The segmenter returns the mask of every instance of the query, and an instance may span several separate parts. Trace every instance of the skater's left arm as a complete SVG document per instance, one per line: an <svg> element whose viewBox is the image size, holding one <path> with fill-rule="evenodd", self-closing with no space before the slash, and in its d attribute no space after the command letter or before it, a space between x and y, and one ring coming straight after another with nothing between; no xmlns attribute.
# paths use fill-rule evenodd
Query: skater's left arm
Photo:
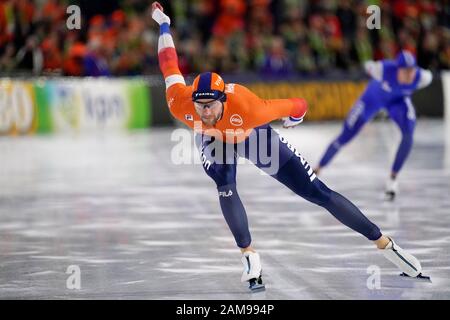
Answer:
<svg viewBox="0 0 450 320"><path fill-rule="evenodd" d="M307 104L306 100L301 98L279 99L262 99L248 89L242 86L239 86L239 90L243 98L246 99L246 103L248 104L252 114L252 118L255 122L256 125L260 125L268 123L274 120L281 119L285 120L283 126L286 128L295 126L301 123L307 111Z"/></svg>
<svg viewBox="0 0 450 320"><path fill-rule="evenodd" d="M433 76L430 70L419 68L420 76L419 83L417 88L420 89L421 89L429 85L432 81Z"/></svg>
<svg viewBox="0 0 450 320"><path fill-rule="evenodd" d="M170 31L171 20L163 11L162 6L157 2L152 3L152 18L160 25L160 35L158 41L158 55L159 65L165 79L167 91L172 85L179 84L185 85L185 81L178 67L178 58L173 40Z"/></svg>
<svg viewBox="0 0 450 320"><path fill-rule="evenodd" d="M178 62L178 58L174 42L170 30L171 19L163 12L163 7L156 1L152 3L151 10L152 19L157 22L160 27L160 34L158 40L158 56L159 66L164 78L166 86L166 98L167 104L172 115L176 118L182 121L185 119L185 113L186 101L191 101L192 89L190 86L186 86L185 80L179 68Z"/></svg>
<svg viewBox="0 0 450 320"><path fill-rule="evenodd" d="M364 63L364 68L366 73L372 78L376 80L381 81L383 80L383 65L382 61L375 61L369 60Z"/></svg>

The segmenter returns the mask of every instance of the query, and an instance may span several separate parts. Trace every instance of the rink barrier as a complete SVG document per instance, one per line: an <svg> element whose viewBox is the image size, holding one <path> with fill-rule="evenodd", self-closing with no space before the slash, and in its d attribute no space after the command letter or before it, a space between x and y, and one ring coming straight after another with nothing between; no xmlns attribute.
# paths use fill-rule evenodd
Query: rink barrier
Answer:
<svg viewBox="0 0 450 320"><path fill-rule="evenodd" d="M307 120L311 121L324 120L343 119L352 106L353 103L364 90L367 82L356 82L344 81L342 82L315 82L293 83L284 82L268 84L262 83L248 84L247 87L257 95L264 99L279 99L291 97L300 97L308 100L308 111Z"/></svg>
<svg viewBox="0 0 450 320"><path fill-rule="evenodd" d="M67 132L80 132L104 130L128 130L148 127L151 122L151 104L150 89L147 82L139 78L127 79L83 78L62 78L25 80L0 78L0 135L16 135L38 133Z"/></svg>
<svg viewBox="0 0 450 320"><path fill-rule="evenodd" d="M167 107L165 96L165 85L161 76L156 75L148 77L124 78L38 78L32 79L0 78L0 135L10 134L14 135L23 134L61 132L71 131L80 132L95 130L128 130L154 126L181 125L172 116ZM279 98L302 97L308 101L309 107L306 121L337 120L343 119L358 97L363 91L367 83L367 79L351 80L310 80L268 81L262 82L260 78L254 76L250 78L242 74L238 80L225 75L224 79L228 82L242 83L263 98ZM417 91L412 97L418 117L444 117L444 97L441 76L435 76L431 85L424 89ZM186 82L191 84L193 77L186 77Z"/></svg>

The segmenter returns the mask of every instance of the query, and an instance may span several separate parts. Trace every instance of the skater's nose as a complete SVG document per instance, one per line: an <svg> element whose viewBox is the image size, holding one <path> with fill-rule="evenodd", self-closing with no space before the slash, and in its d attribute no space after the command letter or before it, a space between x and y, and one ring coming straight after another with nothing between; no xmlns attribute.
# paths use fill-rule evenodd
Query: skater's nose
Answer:
<svg viewBox="0 0 450 320"><path fill-rule="evenodd" d="M203 115L207 117L211 115L212 113L211 109L209 108L204 108L202 112L203 112Z"/></svg>

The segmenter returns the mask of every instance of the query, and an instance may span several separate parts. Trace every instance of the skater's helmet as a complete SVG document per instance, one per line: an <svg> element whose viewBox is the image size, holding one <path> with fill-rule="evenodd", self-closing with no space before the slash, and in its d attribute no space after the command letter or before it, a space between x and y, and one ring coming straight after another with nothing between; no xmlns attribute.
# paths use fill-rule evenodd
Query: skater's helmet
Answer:
<svg viewBox="0 0 450 320"><path fill-rule="evenodd" d="M401 68L409 68L414 67L417 65L416 60L413 54L410 52L406 50L402 50L397 56L396 59L397 66Z"/></svg>
<svg viewBox="0 0 450 320"><path fill-rule="evenodd" d="M216 73L212 72L206 72L199 75L194 79L193 86L192 101L196 102L197 100L204 99L218 100L222 102L226 102L225 84L221 76Z"/></svg>

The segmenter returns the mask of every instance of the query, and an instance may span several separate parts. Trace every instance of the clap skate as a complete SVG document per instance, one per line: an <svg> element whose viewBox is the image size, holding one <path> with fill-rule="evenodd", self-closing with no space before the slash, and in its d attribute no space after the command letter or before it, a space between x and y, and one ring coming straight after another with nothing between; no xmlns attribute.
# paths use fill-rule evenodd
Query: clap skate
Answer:
<svg viewBox="0 0 450 320"><path fill-rule="evenodd" d="M398 184L397 180L389 179L386 183L385 195L385 199L388 201L393 201L398 193Z"/></svg>
<svg viewBox="0 0 450 320"><path fill-rule="evenodd" d="M389 244L382 250L384 256L398 267L402 272L400 276L417 279L430 281L431 283L431 279L429 276L425 276L421 274L422 269L421 265L418 259L413 256L400 247L390 238Z"/></svg>
<svg viewBox="0 0 450 320"><path fill-rule="evenodd" d="M244 270L241 279L242 282L249 282L249 289L253 292L265 291L265 285L263 282L261 277L262 271L259 254L254 252L246 251L243 255L241 260L244 266Z"/></svg>

